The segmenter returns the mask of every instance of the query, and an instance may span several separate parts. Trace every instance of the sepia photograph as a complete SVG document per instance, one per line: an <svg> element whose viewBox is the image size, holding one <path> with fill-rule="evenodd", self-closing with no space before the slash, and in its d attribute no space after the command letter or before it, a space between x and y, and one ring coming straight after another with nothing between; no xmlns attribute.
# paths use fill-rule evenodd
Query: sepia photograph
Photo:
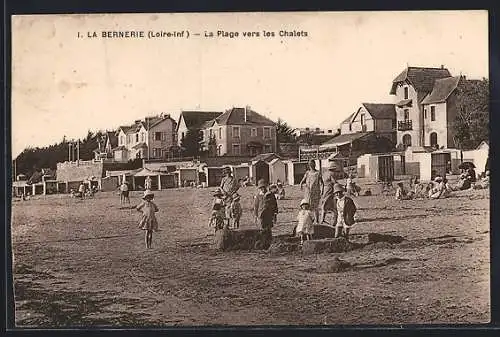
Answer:
<svg viewBox="0 0 500 337"><path fill-rule="evenodd" d="M456 11L269 12L12 15L11 104L12 197L10 230L15 328L145 328L247 326L355 326L364 325L483 324L491 322L490 272L489 91L488 10Z"/></svg>

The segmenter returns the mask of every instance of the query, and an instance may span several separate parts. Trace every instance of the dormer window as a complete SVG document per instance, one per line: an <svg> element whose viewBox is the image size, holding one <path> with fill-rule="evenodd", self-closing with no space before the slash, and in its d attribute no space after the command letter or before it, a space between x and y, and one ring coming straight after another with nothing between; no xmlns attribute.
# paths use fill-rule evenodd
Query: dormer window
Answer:
<svg viewBox="0 0 500 337"><path fill-rule="evenodd" d="M409 89L406 85L403 89L404 89L404 99L408 99L409 97Z"/></svg>

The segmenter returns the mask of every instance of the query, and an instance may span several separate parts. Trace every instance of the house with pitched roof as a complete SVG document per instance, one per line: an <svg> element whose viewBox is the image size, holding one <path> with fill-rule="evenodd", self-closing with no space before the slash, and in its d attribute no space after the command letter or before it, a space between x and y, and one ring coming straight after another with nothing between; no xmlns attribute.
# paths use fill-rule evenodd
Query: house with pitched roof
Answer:
<svg viewBox="0 0 500 337"><path fill-rule="evenodd" d="M351 134L361 132L365 133L368 132L373 132L376 134L387 138L396 144L396 112L394 104L376 103L362 103L358 109L345 120L341 124L341 134Z"/></svg>
<svg viewBox="0 0 500 337"><path fill-rule="evenodd" d="M205 123L210 124L214 119L222 114L222 112L206 111L181 111L177 124L177 129L176 129L178 144L180 146L182 141L186 135L189 130L198 130L207 128Z"/></svg>
<svg viewBox="0 0 500 337"><path fill-rule="evenodd" d="M477 80L467 80L464 75L435 80L433 90L422 100L423 112L423 146L429 146L437 148L442 147L446 148L454 146L454 137L456 134L456 130L454 127L454 122L457 116L457 89L462 88L466 90L467 85Z"/></svg>
<svg viewBox="0 0 500 337"><path fill-rule="evenodd" d="M401 72L393 81L390 92L394 97L394 101L396 108L396 123L397 121L396 141L397 145L404 147L412 146L413 147L423 147L425 143L424 140L424 119L423 100L433 91L435 82L434 81L451 77L450 71L442 66L440 68L420 67L408 67Z"/></svg>
<svg viewBox="0 0 500 337"><path fill-rule="evenodd" d="M264 116L254 111L248 107L242 108L233 107L215 118L204 122L201 129L203 138L202 142L205 147L213 146L217 156L254 156L263 153L272 153L277 152L277 142L276 123Z"/></svg>
<svg viewBox="0 0 500 337"><path fill-rule="evenodd" d="M157 159L162 159L167 157L170 150L176 143L177 139L176 128L176 121L171 118L169 114L162 114L152 117L147 117L143 120L137 120L131 125L119 127L116 134L117 138L117 146L113 149L114 159L117 161L126 161L138 158Z"/></svg>

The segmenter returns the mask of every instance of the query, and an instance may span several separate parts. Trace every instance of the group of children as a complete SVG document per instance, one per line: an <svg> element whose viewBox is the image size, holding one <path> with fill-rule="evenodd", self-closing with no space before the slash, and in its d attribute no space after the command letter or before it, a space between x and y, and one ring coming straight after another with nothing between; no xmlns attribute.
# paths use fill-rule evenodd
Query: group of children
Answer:
<svg viewBox="0 0 500 337"><path fill-rule="evenodd" d="M209 222L208 227L214 227L216 231L225 227L228 228L232 226L233 228L238 229L240 224L241 214L242 216L242 210L240 202L240 195L236 193L228 200L229 204L227 206L224 198L224 194L219 187L213 194L214 200L213 200L211 216Z"/></svg>
<svg viewBox="0 0 500 337"><path fill-rule="evenodd" d="M333 211L335 214L334 218L335 234L335 238L342 236L348 240L351 227L355 224L355 214L357 210L355 203L350 197L346 195L346 190L341 184L335 183L333 187L334 200L332 201L335 203ZM310 240L314 234L314 225L315 215L310 209L310 205L307 199L303 199L300 203L300 210L297 219L297 225L294 231L295 235L300 237L301 241L301 245L305 240Z"/></svg>

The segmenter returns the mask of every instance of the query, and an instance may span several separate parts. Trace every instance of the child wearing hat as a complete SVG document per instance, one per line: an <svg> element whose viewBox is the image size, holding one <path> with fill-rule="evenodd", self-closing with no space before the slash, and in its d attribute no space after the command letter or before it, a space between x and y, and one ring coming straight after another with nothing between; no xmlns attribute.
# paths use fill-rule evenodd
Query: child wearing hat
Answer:
<svg viewBox="0 0 500 337"><path fill-rule="evenodd" d="M301 243L302 245L304 240L308 240L312 239L312 235L314 234L314 228L313 224L314 220L314 214L310 209L308 201L306 199L302 199L300 203L300 210L297 219L298 223L295 230L296 236L300 237Z"/></svg>
<svg viewBox="0 0 500 337"><path fill-rule="evenodd" d="M396 192L395 196L396 200L404 200L407 198L407 194L405 189L404 188L403 182L398 182L397 185Z"/></svg>
<svg viewBox="0 0 500 337"><path fill-rule="evenodd" d="M266 248L271 244L272 236L272 228L274 223L275 215L278 213L277 202L274 194L267 190L267 186L266 182L262 178L258 182L258 192L254 199L254 215L258 224L262 228L262 232Z"/></svg>
<svg viewBox="0 0 500 337"><path fill-rule="evenodd" d="M211 217L209 221L209 227L214 226L216 231L223 228L224 224L225 216L225 204L223 198L224 194L220 188L217 188L213 195L214 199L213 201Z"/></svg>
<svg viewBox="0 0 500 337"><path fill-rule="evenodd" d="M146 247L151 249L152 241L152 235L153 231L158 231L158 223L156 218L155 213L158 212L158 208L152 200L154 199L154 194L150 190L146 190L143 197L143 201L136 207L137 211L142 212L142 217L139 223L139 228L146 231L145 239Z"/></svg>
<svg viewBox="0 0 500 337"><path fill-rule="evenodd" d="M357 209L352 199L344 194L344 190L343 186L339 184L334 184L334 194L336 198L336 206L338 214L336 223L335 228L335 238L339 237L341 229L342 231L342 235L348 240L349 233L350 229L355 223L354 216L357 210Z"/></svg>
<svg viewBox="0 0 500 337"><path fill-rule="evenodd" d="M230 207L231 211L231 216L233 220L233 227L235 228L239 228L241 216L242 216L242 208L240 202L240 196L239 194L235 194L232 199Z"/></svg>

